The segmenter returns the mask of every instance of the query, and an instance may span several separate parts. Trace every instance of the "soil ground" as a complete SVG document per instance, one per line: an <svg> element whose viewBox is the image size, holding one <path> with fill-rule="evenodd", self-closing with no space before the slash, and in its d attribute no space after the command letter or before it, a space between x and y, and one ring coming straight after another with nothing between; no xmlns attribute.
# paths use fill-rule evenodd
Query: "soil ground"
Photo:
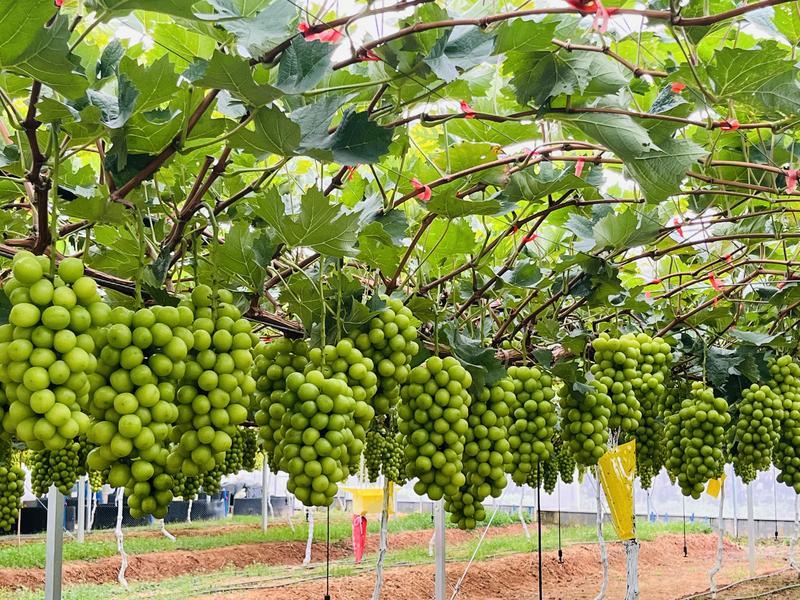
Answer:
<svg viewBox="0 0 800 600"><path fill-rule="evenodd" d="M709 586L708 571L714 560L716 551L716 537L711 534L693 534L688 537L689 557L683 558L683 538L678 535L663 535L653 542L642 542L639 566L640 598L650 600L674 600L685 595L702 591ZM512 598L535 597L538 585L536 555L517 554L472 564L458 594L459 600L507 600ZM594 597L599 590L601 577L597 545L581 544L565 548L563 564L559 564L556 552L546 552L543 557L543 592L547 600L583 600ZM421 566L390 568L385 574L382 598L388 600L429 600L433 594L433 566ZM316 580L307 583L268 588L228 590L201 596L202 600L309 600L323 597L325 581ZM332 579L330 583L331 599L357 600L371 598L375 575L368 574ZM724 565L717 579L719 586L746 577L748 570L746 551L726 540ZM623 598L625 590L625 555L620 543L608 545L610 564L608 598ZM785 567L785 547L761 546L756 568L760 574ZM447 569L449 596L464 570L465 563L448 563ZM240 587L247 586L246 582L239 582Z"/></svg>

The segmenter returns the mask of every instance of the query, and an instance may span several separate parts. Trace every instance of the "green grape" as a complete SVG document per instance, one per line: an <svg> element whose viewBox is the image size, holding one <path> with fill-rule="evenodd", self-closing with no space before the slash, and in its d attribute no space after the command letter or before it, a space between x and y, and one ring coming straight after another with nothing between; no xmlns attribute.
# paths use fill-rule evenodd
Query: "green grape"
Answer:
<svg viewBox="0 0 800 600"><path fill-rule="evenodd" d="M258 449L257 438L257 434L255 430L249 427L245 427L241 429L241 433L243 442L243 448L242 469L248 472L252 472L256 467L256 456Z"/></svg>
<svg viewBox="0 0 800 600"><path fill-rule="evenodd" d="M468 391L473 379L454 357L441 358L434 356L412 370L407 383L401 387L401 402L398 408L399 430L405 437L405 473L408 479L419 478L413 488L418 495L427 495L432 501L454 496L466 482L462 462L471 398Z"/></svg>
<svg viewBox="0 0 800 600"><path fill-rule="evenodd" d="M489 388L485 386L478 397L473 399L469 407L468 428L465 437L463 460L463 473L467 481L454 496L446 497L445 509L451 513L450 520L462 529L471 529L486 516L482 501L488 497L498 498L507 484L506 471L511 468L513 456L508 438L508 429L512 422L511 410L517 402L514 392L515 382L507 376Z"/></svg>
<svg viewBox="0 0 800 600"><path fill-rule="evenodd" d="M0 532L9 533L14 529L22 504L21 499L24 493L25 474L20 467L16 460L11 460L7 456L0 464Z"/></svg>
<svg viewBox="0 0 800 600"><path fill-rule="evenodd" d="M596 379L590 381L591 390L583 394L564 385L559 391L561 411L561 436L569 452L579 466L588 466L595 465L601 456L606 453L609 436L608 422L612 411L612 402L606 391L607 387Z"/></svg>
<svg viewBox="0 0 800 600"><path fill-rule="evenodd" d="M356 402L350 427L353 439L349 438L348 455L350 459L349 470L352 474L359 470L360 459L366 440L366 433L372 422L375 412L370 403L377 389L377 378L372 370L374 365L372 360L364 356L360 350L354 347L353 341L347 338L334 345L327 345L322 348L314 348L309 351L309 362L305 371L315 370L321 372L325 378L334 378L345 382Z"/></svg>
<svg viewBox="0 0 800 600"><path fill-rule="evenodd" d="M513 366L508 369L508 375L514 387L507 399L511 412L511 423L508 428L508 439L512 453L512 461L507 469L515 483L522 486L531 474L536 472L536 463L541 460L547 460L553 451L553 438L557 421L557 416L553 400L555 396L550 375L537 367Z"/></svg>
<svg viewBox="0 0 800 600"><path fill-rule="evenodd" d="M400 386L406 383L409 375L411 359L417 354L419 347L417 340L417 326L419 322L414 318L413 314L400 300L383 297L387 304L367 325L351 333L350 336L356 348L372 361L377 379L377 387L370 400L377 415L388 415L398 402L400 397Z"/></svg>
<svg viewBox="0 0 800 600"><path fill-rule="evenodd" d="M49 258L20 250L12 261L12 276L2 284L12 305L7 324L0 327L0 383L4 392L0 396L0 410L4 431L13 434L31 450L59 450L71 445L75 439L87 431L90 419L83 411L88 402L91 387L89 378L97 366L96 347L111 310L100 298L94 280L83 275L83 264L79 259L69 258L63 260L55 277L49 274Z"/></svg>
<svg viewBox="0 0 800 600"><path fill-rule="evenodd" d="M731 441L729 453L735 471L746 484L753 481L759 471L766 471L772 463L773 448L778 444L780 433L780 425L784 419L783 398L772 391L768 385L753 384L743 391L741 400L735 405L735 416L730 433Z"/></svg>
<svg viewBox="0 0 800 600"><path fill-rule="evenodd" d="M642 373L639 368L642 357L639 340L633 334L626 334L618 338L612 338L605 331L591 343L594 350L594 362L591 366L590 371L597 381L604 386L603 392L611 398L611 414L608 420L608 426L612 431L617 430L630 434L636 430L642 418L641 406L635 392L636 383L642 380Z"/></svg>
<svg viewBox="0 0 800 600"><path fill-rule="evenodd" d="M636 440L636 451L637 471L643 489L651 488L653 478L660 470L663 465L664 456L663 421L664 403L668 393L672 359L671 347L660 337L653 338L643 333L638 333L636 338L640 345L640 363L639 368L641 376L633 381L633 388L641 407L642 417L632 437Z"/></svg>
<svg viewBox="0 0 800 600"><path fill-rule="evenodd" d="M287 490L292 493L306 506L330 506L338 490L338 485L350 475L351 452L361 453L364 444L355 438L353 429L362 427L356 423L356 411L369 406L353 397L353 392L344 380L344 375L328 378L319 370L307 369L304 373L294 372L286 378L286 389L282 394L281 402L286 409L282 419L281 438L274 452L274 463L289 475Z"/></svg>
<svg viewBox="0 0 800 600"><path fill-rule="evenodd" d="M800 494L800 366L789 356L782 356L768 363L771 376L769 387L782 403L783 419L779 429L779 436L773 450L773 462L778 472L777 481L785 484Z"/></svg>
<svg viewBox="0 0 800 600"><path fill-rule="evenodd" d="M170 504L173 498L173 490L175 483L172 475L168 474L160 464L153 464L138 458L130 463L130 476L125 486L125 493L128 498L131 517L138 519L150 514L157 519L165 518Z"/></svg>
<svg viewBox="0 0 800 600"><path fill-rule="evenodd" d="M721 398L715 398L713 390L702 383L695 381L691 386L688 396L682 400L679 411L669 414L665 431L667 457L665 465L678 484L683 494L696 499L700 497L708 481L722 475L725 462L724 450L725 430L731 419L727 402Z"/></svg>
<svg viewBox="0 0 800 600"><path fill-rule="evenodd" d="M308 346L304 340L291 340L287 338L278 338L269 342L260 342L255 349L255 357L252 374L256 381L255 403L257 407L254 418L259 428L259 434L266 456L268 465L273 468L277 466L273 458L275 449L282 437L281 425L283 416L288 407L281 402L287 378L294 372L303 372L308 362Z"/></svg>
<svg viewBox="0 0 800 600"><path fill-rule="evenodd" d="M226 290L212 291L208 286L198 285L189 298L182 299L177 309L186 317L186 326L193 339L176 397L178 416L169 438L173 444L166 463L167 471L173 475L179 472L192 477L201 475L224 463L226 451L230 449L237 427L248 419L251 395L256 391L256 380L251 376L253 335L250 322L243 318L241 312L233 303L233 294Z"/></svg>

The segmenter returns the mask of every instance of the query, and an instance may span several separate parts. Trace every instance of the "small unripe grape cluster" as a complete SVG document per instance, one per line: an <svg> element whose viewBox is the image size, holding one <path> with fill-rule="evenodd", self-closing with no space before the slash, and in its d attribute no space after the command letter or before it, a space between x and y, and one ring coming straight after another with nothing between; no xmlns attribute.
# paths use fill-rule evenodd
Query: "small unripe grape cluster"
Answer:
<svg viewBox="0 0 800 600"><path fill-rule="evenodd" d="M283 404L282 399L288 377L293 373L303 373L308 363L308 346L304 340L291 340L287 338L278 338L268 342L261 342L256 346L253 370L253 376L256 380L256 401L258 405L255 414L255 422L259 427L259 434L266 457L268 465L273 468L277 466L273 458L275 449L282 438L282 420L289 406Z"/></svg>
<svg viewBox="0 0 800 600"><path fill-rule="evenodd" d="M513 386L506 400L511 410L511 421L508 428L508 439L512 453L512 461L508 471L517 485L523 485L528 479L531 473L535 473L537 461L547 460L553 452L553 438L558 420L554 402L555 393L552 387L552 377L537 367L513 366L508 369L508 375Z"/></svg>
<svg viewBox="0 0 800 600"><path fill-rule="evenodd" d="M768 385L759 385L754 383L742 392L742 397L735 406L736 415L731 434L732 439L729 454L736 472L746 484L755 479L758 472L768 469L772 462L773 449L780 439L780 424L784 419L783 398L774 393Z"/></svg>
<svg viewBox="0 0 800 600"><path fill-rule="evenodd" d="M197 498L201 485L201 477L188 477L180 473L178 473L173 476L174 482L173 489L174 497L183 499L184 500L191 500Z"/></svg>
<svg viewBox="0 0 800 600"><path fill-rule="evenodd" d="M248 472L252 472L256 467L256 455L258 450L257 437L256 431L249 427L244 427L239 431L241 431L243 447L242 454L242 469Z"/></svg>
<svg viewBox="0 0 800 600"><path fill-rule="evenodd" d="M233 294L227 290L212 291L208 286L201 284L192 291L191 298L182 299L178 307L192 312L194 319L188 326L194 341L187 360L181 387L177 390L178 418L171 434L172 450L166 463L169 473L183 472L186 476L197 476L210 471L225 461L225 453L230 447L236 426L246 421L249 413L250 397L256 390L256 381L250 374L253 362L252 347L255 341L250 322L243 318L241 312L233 303Z"/></svg>
<svg viewBox="0 0 800 600"><path fill-rule="evenodd" d="M12 531L16 523L21 505L21 499L24 493L25 474L19 466L13 462L5 459L0 465L0 532L8 533Z"/></svg>
<svg viewBox="0 0 800 600"><path fill-rule="evenodd" d="M783 421L780 425L779 438L773 449L773 461L779 472L777 480L794 489L796 493L800 495L800 366L789 356L782 356L769 362L768 366L771 374L769 385L774 394L781 400L783 411Z"/></svg>
<svg viewBox="0 0 800 600"><path fill-rule="evenodd" d="M377 377L377 388L370 398L376 414L383 415L389 414L392 408L397 405L400 395L400 386L407 382L411 360L419 350L417 339L417 321L410 310L399 299L385 298L387 305L378 315L370 320L365 330L359 330L350 334L356 348L374 363L374 373Z"/></svg>
<svg viewBox="0 0 800 600"><path fill-rule="evenodd" d="M641 406L634 389L642 384L642 374L640 370L640 364L642 357L639 340L632 334L625 334L618 338L611 337L608 333L603 332L591 343L594 350L594 362L590 369L596 380L603 386L602 391L609 396L612 402L612 409L608 424L609 429L629 433L636 430L642 417Z"/></svg>
<svg viewBox="0 0 800 600"><path fill-rule="evenodd" d="M606 386L595 379L590 382L591 390L583 394L576 390L570 390L566 384L559 390L561 411L561 436L569 452L578 465L588 466L595 465L601 456L606 453L609 434L608 422L612 411L612 402L606 391Z"/></svg>
<svg viewBox="0 0 800 600"><path fill-rule="evenodd" d="M558 480L559 473L558 454L543 462L541 470L542 474L542 484L544 491L548 494L552 494L555 490Z"/></svg>
<svg viewBox="0 0 800 600"><path fill-rule="evenodd" d="M445 496L453 497L466 482L462 461L471 399L468 390L472 383L472 376L452 357L440 358L434 355L412 370L407 383L401 387L401 402L398 408L399 430L405 437L405 473L408 479L419 478L413 488L418 495L426 495L435 502Z"/></svg>
<svg viewBox="0 0 800 600"><path fill-rule="evenodd" d="M88 472L90 487L93 492L100 491L107 480L108 470L100 471L93 470Z"/></svg>
<svg viewBox="0 0 800 600"><path fill-rule="evenodd" d="M506 472L511 469L513 457L508 439L508 429L511 424L511 409L516 402L514 381L509 378L503 378L490 387L483 387L479 396L473 399L469 407L468 428L465 437L463 460L463 471L466 482L455 496L446 498L446 510L451 513L451 521L463 529L471 529L486 517L482 504L483 500L489 496L498 498L507 484Z"/></svg>
<svg viewBox="0 0 800 600"><path fill-rule="evenodd" d="M367 476L370 482L376 482L381 472L381 469L385 443L384 436L385 434L375 429L370 429L366 434L366 439L364 453L365 466L367 471Z"/></svg>
<svg viewBox="0 0 800 600"><path fill-rule="evenodd" d="M89 418L81 409L86 406L91 388L88 376L98 366L95 352L100 330L108 318L111 309L100 299L95 281L85 276L83 263L79 259L67 258L62 261L55 276L49 275L50 259L20 250L12 261L13 276L3 283L3 289L12 305L7 324L0 327L0 382L3 386L4 400L10 404L2 422L6 432L14 434L32 450L58 450L68 446L89 428Z"/></svg>
<svg viewBox="0 0 800 600"><path fill-rule="evenodd" d="M200 476L200 481L202 492L208 495L213 495L219 493L222 487L221 482L226 470L225 463L216 465L211 471L209 471Z"/></svg>
<svg viewBox="0 0 800 600"><path fill-rule="evenodd" d="M557 454L558 460L558 470L561 481L567 484L571 484L574 480L574 476L576 468L576 463L574 458L566 445L562 444L558 450Z"/></svg>
<svg viewBox="0 0 800 600"><path fill-rule="evenodd" d="M71 492L79 477L85 471L85 467L81 462L81 446L77 441L64 448L52 451L44 450L33 453L31 468L32 487L35 494L41 496L47 493L51 485L55 485L61 493L68 496Z"/></svg>
<svg viewBox="0 0 800 600"><path fill-rule="evenodd" d="M677 482L683 494L698 499L704 490L706 482L722 475L725 462L724 452L725 430L731 419L727 402L721 398L716 398L712 389L701 382L694 381L688 396L682 400L680 410L669 415L665 431L667 457L665 466Z"/></svg>
<svg viewBox="0 0 800 600"><path fill-rule="evenodd" d="M232 444L228 451L226 451L223 470L224 474L236 474L243 468L244 448L244 442L241 427L237 427L232 436Z"/></svg>
<svg viewBox="0 0 800 600"><path fill-rule="evenodd" d="M159 464L153 464L140 459L132 461L127 482L124 486L130 509L131 516L135 519L139 519L147 515L151 515L158 520L166 517L169 505L173 498L174 479L170 474L166 473L164 467Z"/></svg>
<svg viewBox="0 0 800 600"><path fill-rule="evenodd" d="M363 449L363 442L355 438L353 429L361 426L356 424L355 415L359 402L371 410L364 402L355 399L351 390L342 378L326 378L320 370L309 369L304 373L294 372L286 378L286 390L282 393L281 403L287 408L282 420L282 438L274 451L274 460L278 468L288 473L289 477L287 487L305 506L330 506L338 490L338 484L346 479L350 472L353 452L360 454Z"/></svg>

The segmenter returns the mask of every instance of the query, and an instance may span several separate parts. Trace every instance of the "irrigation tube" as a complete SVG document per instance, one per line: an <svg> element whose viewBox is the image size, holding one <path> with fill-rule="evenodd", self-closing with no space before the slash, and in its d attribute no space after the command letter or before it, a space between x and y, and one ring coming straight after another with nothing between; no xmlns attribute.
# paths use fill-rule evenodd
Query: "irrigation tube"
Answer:
<svg viewBox="0 0 800 600"><path fill-rule="evenodd" d="M376 567L375 585L373 591L372 600L379 600L381 590L383 581L383 564L386 553L388 549L388 518L390 481L384 477L384 483L380 531L379 552Z"/></svg>
<svg viewBox="0 0 800 600"><path fill-rule="evenodd" d="M800 495L796 495L795 498L794 525L790 539L789 552L789 566L794 569L800 574L800 566L795 558L795 550L798 538L798 531L800 528Z"/></svg>
<svg viewBox="0 0 800 600"><path fill-rule="evenodd" d="M710 588L712 599L716 598L717 591L716 576L722 567L724 543L724 527L723 512L725 492L725 485L720 485L720 495L718 517L718 539L716 557L715 563L709 571L710 584Z"/></svg>
<svg viewBox="0 0 800 600"><path fill-rule="evenodd" d="M160 525L160 531L164 536L172 541L176 541L176 537L172 534L168 532L165 526L165 521L162 517L162 519L159 519Z"/></svg>
<svg viewBox="0 0 800 600"><path fill-rule="evenodd" d="M123 504L124 488L117 488L117 515L115 531L115 535L117 543L117 548L121 558L121 564L118 576L118 580L121 585L127 589L128 585L125 574L128 564L127 554L124 549L124 539L122 530L123 512Z"/></svg>
<svg viewBox="0 0 800 600"><path fill-rule="evenodd" d="M525 492L525 488L523 485L520 497L520 503L518 508L518 512L519 516L526 538L529 542L531 538L523 512L523 505Z"/></svg>
<svg viewBox="0 0 800 600"><path fill-rule="evenodd" d="M597 506L597 535L600 548L602 571L603 576L601 588L594 600L604 600L608 585L608 576L609 567L607 551L603 535L603 529L602 525L603 519L603 511L601 489L598 467L595 467L596 500Z"/></svg>
<svg viewBox="0 0 800 600"><path fill-rule="evenodd" d="M308 515L308 533L305 556L302 564L307 565L310 563L314 530L314 512L309 509L307 513Z"/></svg>

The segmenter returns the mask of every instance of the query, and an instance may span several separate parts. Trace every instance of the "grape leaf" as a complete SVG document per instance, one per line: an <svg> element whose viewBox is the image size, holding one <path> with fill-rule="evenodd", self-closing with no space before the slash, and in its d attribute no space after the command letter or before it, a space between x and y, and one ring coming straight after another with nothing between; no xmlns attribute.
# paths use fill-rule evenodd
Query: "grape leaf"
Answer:
<svg viewBox="0 0 800 600"><path fill-rule="evenodd" d="M57 11L57 8L51 0L28 0L24 2L17 0L0 0L0 23L11 25L0 39L0 66L6 67L19 63L20 59L39 37L42 30L45 25Z"/></svg>
<svg viewBox="0 0 800 600"><path fill-rule="evenodd" d="M224 242L215 251L216 265L229 279L246 285L249 290L255 293L261 293L266 273L265 269L275 254L278 245L264 232L254 232L247 222L238 222L226 233Z"/></svg>
<svg viewBox="0 0 800 600"><path fill-rule="evenodd" d="M203 63L198 64L198 70L202 72L202 76L195 80L197 84L212 88L219 88L228 90L233 95L251 106L258 107L268 104L282 95L280 90L268 84L258 84L254 81L249 63L242 58L216 52L208 63ZM206 69L201 69L204 64Z"/></svg>
<svg viewBox="0 0 800 600"><path fill-rule="evenodd" d="M230 136L230 143L234 146L245 150L256 156L261 156L268 152L283 156L290 156L295 153L301 142L301 128L278 108L273 106L259 109L253 120L254 130L246 129L241 129Z"/></svg>
<svg viewBox="0 0 800 600"><path fill-rule="evenodd" d="M318 41L307 41L300 36L294 38L289 47L282 53L278 70L277 87L283 91L290 94L300 93L310 90L331 70L331 57L336 47L335 45Z"/></svg>

